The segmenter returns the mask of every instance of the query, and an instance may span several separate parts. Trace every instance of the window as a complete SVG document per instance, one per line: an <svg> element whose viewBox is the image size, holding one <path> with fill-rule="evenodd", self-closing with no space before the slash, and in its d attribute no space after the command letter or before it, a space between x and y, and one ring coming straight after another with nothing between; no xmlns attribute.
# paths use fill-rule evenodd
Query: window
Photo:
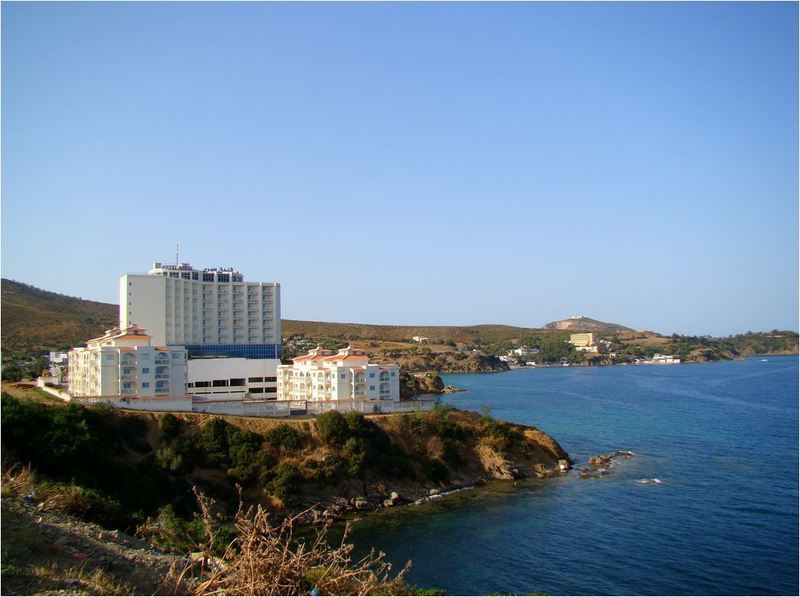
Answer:
<svg viewBox="0 0 800 597"><path fill-rule="evenodd" d="M188 388L192 388L194 387L194 383L192 382L188 382L187 385Z"/></svg>
<svg viewBox="0 0 800 597"><path fill-rule="evenodd" d="M277 377L266 377L265 380L265 382L275 382L277 381Z"/></svg>
<svg viewBox="0 0 800 597"><path fill-rule="evenodd" d="M142 388L149 388L149 382L144 382L140 385L142 385Z"/></svg>
<svg viewBox="0 0 800 597"><path fill-rule="evenodd" d="M251 388L250 391L252 393L264 393L264 388Z"/></svg>
<svg viewBox="0 0 800 597"><path fill-rule="evenodd" d="M194 387L198 388L202 388L211 387L211 382L209 381L199 381L194 383Z"/></svg>
<svg viewBox="0 0 800 597"><path fill-rule="evenodd" d="M263 377L251 377L249 378L248 379L248 383L261 383L265 380L264 379Z"/></svg>
<svg viewBox="0 0 800 597"><path fill-rule="evenodd" d="M232 378L229 385L234 386L242 386L246 385L245 383L245 379L243 378Z"/></svg>
<svg viewBox="0 0 800 597"><path fill-rule="evenodd" d="M264 389L264 393L276 393L277 391L277 389L273 387L267 387L265 388Z"/></svg>
<svg viewBox="0 0 800 597"><path fill-rule="evenodd" d="M213 380L212 382L212 386L215 387L224 387L228 386L228 380Z"/></svg>
<svg viewBox="0 0 800 597"><path fill-rule="evenodd" d="M374 378L375 376L375 374L374 373L370 373L370 378Z"/></svg>
<svg viewBox="0 0 800 597"><path fill-rule="evenodd" d="M374 391L375 390L375 386L373 385L370 386L370 391Z"/></svg>
<svg viewBox="0 0 800 597"><path fill-rule="evenodd" d="M395 371L392 371L391 374L392 377L395 377Z"/></svg>
<svg viewBox="0 0 800 597"><path fill-rule="evenodd" d="M142 368L142 374L148 374L149 372L149 368Z"/></svg>
<svg viewBox="0 0 800 597"><path fill-rule="evenodd" d="M341 379L345 379L346 378L346 374L344 373L341 374Z"/></svg>

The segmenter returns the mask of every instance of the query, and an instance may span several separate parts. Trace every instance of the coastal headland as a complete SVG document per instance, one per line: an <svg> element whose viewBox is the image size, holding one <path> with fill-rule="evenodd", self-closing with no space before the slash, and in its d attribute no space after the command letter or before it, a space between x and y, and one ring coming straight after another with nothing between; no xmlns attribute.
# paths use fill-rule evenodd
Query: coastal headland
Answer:
<svg viewBox="0 0 800 597"><path fill-rule="evenodd" d="M76 526L88 522L108 531L124 532L130 543L161 553L186 553L203 530L192 522L197 509L193 488L214 499L216 514L222 519L233 516L240 505L263 507L277 524L283 517L300 515L299 522L313 524L342 519L354 513L396 507L488 482L557 475L570 469L571 460L555 439L535 427L507 423L490 417L442 406L426 413L368 416L330 412L316 418L280 420L162 413L125 412L100 406L91 408L49 400L35 389L5 383L2 401L2 428L5 482L16 488L14 479L36 479L18 491L5 492L3 498L3 534L20 532L25 516L49 520L47 528L67 524L74 530L76 544L82 543ZM32 559L18 555L14 563L22 576L33 574ZM81 551L81 559L100 566L109 562L92 562L92 555ZM103 530L98 531L105 554L110 549ZM44 539L28 537L25 541L38 542Z"/></svg>

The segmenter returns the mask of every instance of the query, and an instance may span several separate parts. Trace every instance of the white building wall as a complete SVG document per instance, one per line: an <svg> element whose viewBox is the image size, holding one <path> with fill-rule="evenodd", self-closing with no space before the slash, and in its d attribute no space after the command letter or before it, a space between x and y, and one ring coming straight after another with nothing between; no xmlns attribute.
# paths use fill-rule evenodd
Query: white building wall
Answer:
<svg viewBox="0 0 800 597"><path fill-rule="evenodd" d="M186 394L186 350L178 347L166 349L149 346L125 347L103 346L102 347L76 348L69 352L69 393L73 396L128 396L151 397Z"/></svg>
<svg viewBox="0 0 800 597"><path fill-rule="evenodd" d="M120 328L126 328L134 324L146 329L151 337L151 342L154 346L167 345L166 326L166 278L139 274L125 274L120 281Z"/></svg>
<svg viewBox="0 0 800 597"><path fill-rule="evenodd" d="M295 359L294 365L281 365L277 370L278 392L279 400L335 401L340 400L381 400L400 401L399 378L400 366L369 364L363 351L347 348L334 355L329 352L319 348L309 352L306 356Z"/></svg>
<svg viewBox="0 0 800 597"><path fill-rule="evenodd" d="M188 383L187 392L192 395L208 397L215 399L235 399L240 400L249 394L251 398L277 399L277 369L280 364L280 359L209 358L188 360ZM231 385L231 380L243 380L244 384ZM214 385L214 381L227 383L227 385Z"/></svg>
<svg viewBox="0 0 800 597"><path fill-rule="evenodd" d="M120 321L123 328L134 323L148 330L154 345L237 344L281 344L280 305L280 285L276 283L256 282L232 282L202 281L203 272L194 269L190 273L198 273L199 280L170 277L156 274L161 269L154 269L152 274L125 274L120 281Z"/></svg>

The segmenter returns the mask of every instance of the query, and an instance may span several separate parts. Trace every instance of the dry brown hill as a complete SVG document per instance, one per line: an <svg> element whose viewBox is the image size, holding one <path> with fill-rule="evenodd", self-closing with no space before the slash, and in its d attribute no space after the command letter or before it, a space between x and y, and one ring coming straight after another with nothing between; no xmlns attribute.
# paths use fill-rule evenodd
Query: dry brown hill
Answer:
<svg viewBox="0 0 800 597"><path fill-rule="evenodd" d="M551 322L543 326L544 329L580 332L595 332L604 333L627 332L633 332L633 329L618 324L608 323L582 316L578 316L562 320Z"/></svg>
<svg viewBox="0 0 800 597"><path fill-rule="evenodd" d="M2 346L4 351L15 352L28 350L45 351L60 349L80 345L88 339L102 335L103 331L116 325L118 320L118 306L67 296L39 289L30 285L3 278L1 283L2 293Z"/></svg>

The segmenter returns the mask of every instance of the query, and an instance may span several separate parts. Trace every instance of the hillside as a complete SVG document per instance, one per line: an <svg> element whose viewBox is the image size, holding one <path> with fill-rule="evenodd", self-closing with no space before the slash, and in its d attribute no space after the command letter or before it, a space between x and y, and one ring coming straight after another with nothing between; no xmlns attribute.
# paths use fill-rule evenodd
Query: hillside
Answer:
<svg viewBox="0 0 800 597"><path fill-rule="evenodd" d="M627 332L633 332L633 329L617 324L603 322L583 316L576 316L567 319L551 322L544 325L542 329L578 332L593 332L604 333Z"/></svg>
<svg viewBox="0 0 800 597"><path fill-rule="evenodd" d="M535 328L528 328L497 324L484 324L469 326L400 326L346 323L335 323L289 320L282 320L283 335L286 339L297 334L305 337L339 339L346 338L353 340L378 340L386 342L411 342L414 336L427 337L431 344L446 344L450 343L470 345L476 345L516 339L541 331Z"/></svg>
<svg viewBox="0 0 800 597"><path fill-rule="evenodd" d="M635 332L629 328L584 317L576 317L549 323L542 329L493 324L465 326L403 326L283 320L284 358L292 358L319 344L329 348L341 348L351 343L363 349L377 362L397 362L409 371L474 372L507 370L508 366L494 358L522 345L540 348L551 347L562 349L553 351L556 362L571 331L593 331L613 341L613 351L619 354L616 360L599 354L597 358L573 359L574 363L612 364L652 355L654 351L677 354L688 360L700 361L726 359L755 354L797 353L797 333L789 331L744 334L727 338L664 336L650 332ZM116 305L84 300L38 289L30 285L2 279L2 341L4 366L12 364L26 371L41 370L42 364L33 358L37 353L77 346L117 324L118 309ZM429 340L423 344L412 341L415 335ZM549 353L543 350L540 361Z"/></svg>
<svg viewBox="0 0 800 597"><path fill-rule="evenodd" d="M2 446L5 465L31 463L37 473L65 491L92 504L90 520L130 532L169 506L171 512L190 520L195 507L191 487L198 486L230 515L237 508L237 483L246 502L289 513L305 511L311 505L335 517L356 510L369 510L407 503L431 493L491 479L508 479L555 474L570 459L554 439L533 427L512 424L442 406L428 413L367 417L353 412L345 416L334 411L313 419L281 421L270 419L128 412L61 404L37 397L34 390L21 390L9 383L3 388L17 395L2 394Z"/></svg>
<svg viewBox="0 0 800 597"><path fill-rule="evenodd" d="M1 285L2 293L2 344L4 352L38 351L43 352L80 345L88 339L99 336L107 329L117 324L119 312L116 305L90 301L46 291L20 282L2 279Z"/></svg>

